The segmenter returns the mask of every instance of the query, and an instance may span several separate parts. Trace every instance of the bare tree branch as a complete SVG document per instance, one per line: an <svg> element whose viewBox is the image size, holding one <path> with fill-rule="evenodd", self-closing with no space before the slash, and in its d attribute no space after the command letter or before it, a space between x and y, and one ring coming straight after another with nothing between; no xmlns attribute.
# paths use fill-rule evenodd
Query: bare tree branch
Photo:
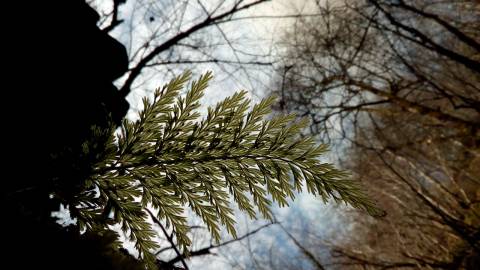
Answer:
<svg viewBox="0 0 480 270"><path fill-rule="evenodd" d="M220 14L215 16L209 16L199 23L192 26L188 29L177 34L155 48L138 62L131 70L126 80L123 85L120 89L120 91L123 96L127 96L129 94L131 85L150 61L151 61L162 52L166 50L175 45L182 40L190 36L194 33L200 30L214 25L219 21L235 14L243 10L245 10L268 1L269 0L259 0L240 6L241 1L234 5L231 9Z"/></svg>
<svg viewBox="0 0 480 270"><path fill-rule="evenodd" d="M119 6L125 3L127 1L125 0L112 0L113 8L111 16L112 18L109 25L102 29L102 31L107 33L110 32L123 22L123 20L122 19L118 19L118 12Z"/></svg>

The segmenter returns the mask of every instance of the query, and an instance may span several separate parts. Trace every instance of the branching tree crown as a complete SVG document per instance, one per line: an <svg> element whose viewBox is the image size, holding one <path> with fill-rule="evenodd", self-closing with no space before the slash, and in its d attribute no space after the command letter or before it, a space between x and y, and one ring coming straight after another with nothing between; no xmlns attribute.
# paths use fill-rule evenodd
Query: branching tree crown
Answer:
<svg viewBox="0 0 480 270"><path fill-rule="evenodd" d="M294 122L295 115L284 115L265 120L275 99L271 96L249 109L250 102L245 91L238 92L209 109L206 116L200 121L199 101L212 77L212 73L207 73L191 83L190 90L184 97L179 94L191 77L191 72L186 72L155 92L153 100L144 99L144 108L136 121L124 120L119 135L115 138L114 128L107 131L96 129L96 137L105 137L107 148L86 184L84 190L71 205L72 212L82 230L106 229L108 225L120 224L123 231L129 235L144 262L148 268L154 268L155 259L153 252L160 247L154 239L156 235L148 218L158 219L172 229L180 247L186 251L191 242L187 234L189 229L184 211L185 206L191 208L206 224L214 239L219 240L221 224L231 235L236 236L231 199L252 218L256 218L255 206L264 218L273 219L270 207L274 201L281 206L288 205L288 198L294 198L295 191L302 191L305 187L311 194L319 194L324 201L332 198L337 202L343 202L376 215L378 211L356 182L349 180L347 174L318 159L327 149L326 145L316 145L313 138L299 136L301 130L309 123L304 120ZM83 148L86 154L99 143L95 141L84 143Z"/></svg>

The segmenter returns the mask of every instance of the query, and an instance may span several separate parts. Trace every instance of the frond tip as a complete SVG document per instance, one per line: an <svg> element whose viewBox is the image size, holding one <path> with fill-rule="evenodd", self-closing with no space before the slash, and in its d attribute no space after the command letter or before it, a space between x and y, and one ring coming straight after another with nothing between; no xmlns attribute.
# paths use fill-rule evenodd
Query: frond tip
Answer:
<svg viewBox="0 0 480 270"><path fill-rule="evenodd" d="M270 207L274 202L282 206L288 205L288 198L294 198L294 192L306 188L308 192L320 195L325 201L331 198L375 214L377 210L374 205L362 191L357 183L348 179L345 173L317 159L328 149L325 145L316 146L312 138L299 136L300 132L308 123L304 121L294 121L294 115L279 116L265 120L275 99L270 96L249 110L250 102L245 91L238 92L219 103L213 108L208 108L206 116L202 120L197 110L200 106L200 100L212 77L210 71L191 83L189 92L183 98L179 92L192 77L188 71L156 91L153 100L144 99L144 108L136 122L125 120L116 144L112 138L110 147L115 148L105 162L96 168L96 173L88 182L92 186L87 190L98 189L101 197L93 199L97 205L85 207L78 205L79 212L88 227L93 227L96 219L92 216L104 212L128 234L148 266L153 265L155 259L152 253L158 246L153 239L156 235L149 221L145 209L155 210L156 217L174 231L179 246L186 250L190 244L187 222L183 208L189 206L204 222L217 242L220 237L220 225L224 227L235 237L235 222L231 205L232 198L238 207L253 219L259 211L264 218L272 218Z"/></svg>

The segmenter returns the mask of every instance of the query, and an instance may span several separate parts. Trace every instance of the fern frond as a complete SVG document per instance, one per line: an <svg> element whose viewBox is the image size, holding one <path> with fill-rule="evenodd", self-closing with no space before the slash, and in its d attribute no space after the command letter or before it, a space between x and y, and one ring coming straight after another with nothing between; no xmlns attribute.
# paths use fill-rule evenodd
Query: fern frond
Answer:
<svg viewBox="0 0 480 270"><path fill-rule="evenodd" d="M88 181L101 192L96 207L83 208L80 212L82 223L92 223L100 209L128 234L149 267L154 268L154 251L158 246L153 239L156 235L149 221L145 209L154 209L157 218L173 230L179 246L186 251L191 243L188 234L188 225L183 209L188 207L206 223L214 239L219 240L221 225L231 234L236 236L231 200L252 218L256 218L257 210L265 218L272 218L271 207L273 203L287 207L289 198L294 198L295 191L301 191L305 188L310 193L320 195L324 201L331 199L374 213L378 210L362 191L358 183L348 179L348 175L329 164L323 163L318 159L328 148L324 145L317 146L312 138L299 136L301 130L309 123L305 120L295 121L295 115L278 116L265 120L275 99L271 97L264 99L249 111L250 102L245 91L239 92L217 104L214 108L208 108L206 117L200 120L200 115L197 111L200 106L200 100L212 77L211 73L207 73L192 83L185 97L180 97L180 92L192 75L188 72L173 80L160 90L156 90L152 101L144 98L144 107L135 123L125 119L118 140L117 151L109 151L108 162L101 163L96 169L96 174Z"/></svg>

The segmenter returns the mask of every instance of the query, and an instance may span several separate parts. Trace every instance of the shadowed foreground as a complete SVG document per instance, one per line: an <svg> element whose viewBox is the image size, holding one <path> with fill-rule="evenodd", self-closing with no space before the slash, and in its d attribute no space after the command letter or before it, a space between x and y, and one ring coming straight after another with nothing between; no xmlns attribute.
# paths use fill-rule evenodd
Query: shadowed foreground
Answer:
<svg viewBox="0 0 480 270"><path fill-rule="evenodd" d="M128 109L128 104L111 82L122 75L129 67L125 47L97 27L98 14L83 1L56 1L38 1L34 4L12 4L4 9L19 13L17 19L3 23L8 32L4 40L8 40L5 63L7 86L4 92L8 95L3 97L4 138L1 143L4 156L4 175L1 196L3 208L1 227L4 248L2 252L3 263L14 269L38 268L43 269L134 269L136 260L125 253L116 252L110 246L110 242L116 240L114 233L106 232L103 238L92 234L80 235L76 227L62 228L51 216L51 212L58 210L60 203L68 200L82 184L83 176L88 175L92 162L99 158L102 148L101 142L91 155L81 155L81 144L91 133L90 126L107 127L108 116L118 125ZM61 195L54 198L50 196L52 190Z"/></svg>

